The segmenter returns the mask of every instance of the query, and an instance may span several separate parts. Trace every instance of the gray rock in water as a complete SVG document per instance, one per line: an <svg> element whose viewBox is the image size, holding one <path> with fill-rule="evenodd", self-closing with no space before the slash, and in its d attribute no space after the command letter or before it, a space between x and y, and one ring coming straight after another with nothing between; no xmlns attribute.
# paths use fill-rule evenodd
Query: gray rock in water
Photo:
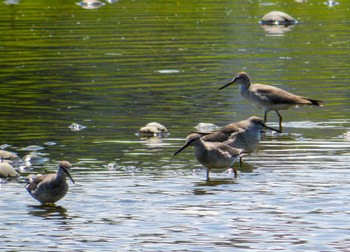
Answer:
<svg viewBox="0 0 350 252"><path fill-rule="evenodd" d="M0 178L14 178L19 177L19 175L13 167L9 164L5 162L1 162L3 163L0 163Z"/></svg>
<svg viewBox="0 0 350 252"><path fill-rule="evenodd" d="M0 158L1 162L5 162L10 164L15 167L19 166L21 162L20 156L19 158L15 153L4 150L0 150Z"/></svg>
<svg viewBox="0 0 350 252"><path fill-rule="evenodd" d="M80 6L85 9L96 9L101 7L105 5L106 4L102 2L97 0L82 0L81 2L77 2L76 5Z"/></svg>
<svg viewBox="0 0 350 252"><path fill-rule="evenodd" d="M75 123L73 123L68 127L73 131L80 131L86 128L86 126Z"/></svg>
<svg viewBox="0 0 350 252"><path fill-rule="evenodd" d="M140 136L156 136L163 137L167 135L168 133L168 131L166 127L156 122L152 122L139 129L138 134Z"/></svg>
<svg viewBox="0 0 350 252"><path fill-rule="evenodd" d="M40 165L44 163L50 159L46 158L45 158L38 155L34 153L30 153L32 154L28 154L23 157L23 160L25 167L30 167L34 165Z"/></svg>
<svg viewBox="0 0 350 252"><path fill-rule="evenodd" d="M210 123L200 123L195 126L195 129L200 132L205 132L207 133L215 131L219 129L220 129L220 127L214 124Z"/></svg>
<svg viewBox="0 0 350 252"><path fill-rule="evenodd" d="M280 11L271 11L262 17L262 19L260 22L260 24L269 25L292 25L297 23L297 20L285 13Z"/></svg>

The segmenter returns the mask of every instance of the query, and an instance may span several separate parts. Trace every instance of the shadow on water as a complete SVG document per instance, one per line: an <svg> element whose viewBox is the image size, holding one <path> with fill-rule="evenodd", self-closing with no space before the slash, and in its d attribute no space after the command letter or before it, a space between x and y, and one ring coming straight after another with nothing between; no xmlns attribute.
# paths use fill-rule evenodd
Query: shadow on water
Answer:
<svg viewBox="0 0 350 252"><path fill-rule="evenodd" d="M229 178L225 179L212 179L209 181L202 181L195 183L195 186L203 187L206 186L214 187L217 186L231 184L237 184L237 181L234 179ZM195 191L194 189L194 194L198 195L203 194L207 194L205 191L196 189Z"/></svg>
<svg viewBox="0 0 350 252"><path fill-rule="evenodd" d="M197 186L208 186L212 187L217 186L231 184L238 184L237 180L231 172L227 172L226 176L228 177L224 178L211 178L211 180L209 181L201 181L194 184ZM238 172L238 179L241 175L242 177L244 173L252 173L256 168L254 165L250 164L243 160L243 162L240 166L239 164L235 166ZM201 194L200 191L202 190L199 190L199 194Z"/></svg>
<svg viewBox="0 0 350 252"><path fill-rule="evenodd" d="M238 171L242 173L252 173L257 167L252 164L249 163L249 157L244 157L242 160L242 164L237 166L236 168L237 170Z"/></svg>
<svg viewBox="0 0 350 252"><path fill-rule="evenodd" d="M61 206L57 206L53 204L51 205L41 205L33 206L35 205L29 206L33 209L28 212L28 213L36 217L41 217L45 219L67 219L68 215L67 213L67 209Z"/></svg>

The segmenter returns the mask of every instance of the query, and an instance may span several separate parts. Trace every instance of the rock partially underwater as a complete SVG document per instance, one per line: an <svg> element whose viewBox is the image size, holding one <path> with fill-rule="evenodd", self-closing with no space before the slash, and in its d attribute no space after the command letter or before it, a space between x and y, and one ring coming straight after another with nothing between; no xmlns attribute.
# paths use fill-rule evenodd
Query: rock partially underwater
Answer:
<svg viewBox="0 0 350 252"><path fill-rule="evenodd" d="M263 16L259 23L263 25L295 25L297 22L298 21L291 16L286 13L279 11L272 11Z"/></svg>
<svg viewBox="0 0 350 252"><path fill-rule="evenodd" d="M1 162L6 163L8 163L15 167L19 166L21 162L21 158L16 155L15 153L8 151L4 150L0 150L0 158Z"/></svg>
<svg viewBox="0 0 350 252"><path fill-rule="evenodd" d="M19 177L19 175L15 169L14 170L13 166L8 163L4 162L0 163L0 178L9 179L15 178Z"/></svg>
<svg viewBox="0 0 350 252"><path fill-rule="evenodd" d="M101 7L105 5L106 4L102 2L97 0L84 0L80 2L75 3L77 4L76 5L80 6L85 9L96 9Z"/></svg>
<svg viewBox="0 0 350 252"><path fill-rule="evenodd" d="M145 126L139 129L138 133L137 133L139 137L155 137L153 136L162 137L166 137L169 133L166 127L156 122L152 122L145 125Z"/></svg>

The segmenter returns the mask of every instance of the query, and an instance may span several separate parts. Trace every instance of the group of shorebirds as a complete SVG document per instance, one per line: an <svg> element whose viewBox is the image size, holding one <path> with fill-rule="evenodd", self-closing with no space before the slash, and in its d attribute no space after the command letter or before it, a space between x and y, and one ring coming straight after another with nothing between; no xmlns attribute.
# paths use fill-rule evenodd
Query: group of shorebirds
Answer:
<svg viewBox="0 0 350 252"><path fill-rule="evenodd" d="M239 157L241 163L241 158L246 154L255 151L260 142L262 132L267 129L282 133L282 117L278 110L285 110L292 107L312 105L317 106L322 106L324 102L292 94L282 89L273 86L261 84L252 84L249 75L244 72L238 72L230 82L220 88L220 90L234 84L239 85L241 95L256 107L264 110L264 120L258 117L254 116L242 121L229 124L218 130L210 133L204 132L200 132L192 133L187 136L185 144L173 154L176 155L187 147L194 146L194 156L206 169L206 180L210 180L209 174L211 169L220 168L231 168L237 177L237 172L233 165ZM73 183L75 183L69 172L72 165L67 161L60 161L57 173L35 176L29 176L26 189L32 197L44 205L54 203L64 197L68 190L67 175ZM286 25L295 24L296 20L287 14L279 11L274 11L265 15L260 22L261 24L276 25L274 24ZM16 171L0 157L0 176L5 173L5 176L18 176ZM275 111L279 118L279 129L275 129L266 125L267 119L267 114L271 111ZM156 128L163 133L167 130L161 125L152 123L147 126L146 132L151 128ZM12 153L3 151L8 158L14 158ZM84 1L91 3L94 1Z"/></svg>
<svg viewBox="0 0 350 252"><path fill-rule="evenodd" d="M253 152L259 145L262 131L266 129L278 132L282 132L282 117L278 110L283 110L297 106L309 105L322 106L323 102L295 95L274 86L259 84L252 84L249 75L245 72L241 72L236 74L232 80L219 89L227 88L230 85L235 84L239 85L241 95L250 102L257 107L264 110L264 120L258 117L254 116L239 122L229 124L216 131L208 133L200 132L192 133L187 136L185 144L173 154L176 155L189 146L193 146L195 158L206 168L206 180L210 180L209 173L211 169L218 168L231 168L237 177L237 172L233 165L239 157L241 163L241 157L247 153ZM74 184L74 181L69 172L72 165L67 161L61 161L59 165L56 173L36 176L29 176L26 189L32 197L44 205L54 203L64 197L68 190L67 175ZM275 111L279 118L279 129L275 129L266 125L268 111ZM8 157L13 158L11 154L7 153ZM5 165L5 169L10 168ZM151 127L157 127L152 124Z"/></svg>
<svg viewBox="0 0 350 252"><path fill-rule="evenodd" d="M220 88L220 90L234 84L239 85L240 95L246 99L256 107L264 110L264 120L258 117L254 116L240 122L228 124L219 130L209 133L198 132L188 135L185 144L173 154L176 155L187 147L194 146L194 156L206 169L206 180L210 181L209 173L211 169L220 168L229 168L233 170L236 178L237 172L233 165L239 157L241 163L241 158L244 154L253 152L259 145L262 131L267 129L282 133L282 116L278 111L288 109L292 107L313 105L316 106L323 106L323 102L296 95L279 88L273 86L262 84L253 84L248 74L244 72L238 72L230 82ZM271 111L275 111L279 118L279 129L275 129L267 126L267 114Z"/></svg>

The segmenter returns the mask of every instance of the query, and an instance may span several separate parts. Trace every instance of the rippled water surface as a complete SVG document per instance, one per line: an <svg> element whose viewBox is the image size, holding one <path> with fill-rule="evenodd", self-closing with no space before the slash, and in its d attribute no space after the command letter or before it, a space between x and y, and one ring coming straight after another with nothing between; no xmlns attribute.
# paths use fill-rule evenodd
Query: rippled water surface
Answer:
<svg viewBox="0 0 350 252"><path fill-rule="evenodd" d="M17 153L21 157L30 154L40 156L39 162L18 170L22 177L18 180L0 180L0 248L4 251L306 251L348 251L350 246L350 115L349 111L350 51L350 1L339 1L338 5L330 6L321 1L293 2L235 1L110 1L96 9L87 9L74 2L54 1L3 1L0 5L0 92L0 148ZM224 170L211 171L212 182L205 182L205 170L194 158L190 147L176 156L171 155L184 143L185 136L199 123L212 123L218 126L245 119L252 115L262 116L262 112L252 106L240 96L237 86L218 91L237 71L247 71L254 82L272 84L304 96L326 101L324 108L299 108L281 112L284 119L284 134L265 133L257 151L245 157L236 180ZM55 172L59 160L68 160L73 164L72 175L75 180L66 196L54 206L40 206L25 190L24 177L30 174ZM271 10L285 11L300 21L296 26L277 29L259 26L258 19ZM165 125L171 134L165 139L140 139L136 134L139 128L152 120ZM277 127L277 115L270 113L268 125ZM87 127L76 131L69 128L73 123Z"/></svg>

